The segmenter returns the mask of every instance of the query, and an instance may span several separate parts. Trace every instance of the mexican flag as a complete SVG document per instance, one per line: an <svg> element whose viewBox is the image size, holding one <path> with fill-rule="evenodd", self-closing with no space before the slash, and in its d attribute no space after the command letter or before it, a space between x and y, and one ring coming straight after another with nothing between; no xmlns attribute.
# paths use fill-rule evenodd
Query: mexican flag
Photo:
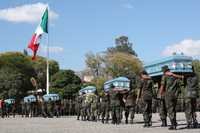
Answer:
<svg viewBox="0 0 200 133"><path fill-rule="evenodd" d="M48 10L47 7L42 17L41 21L32 37L32 38L29 44L28 43L28 48L29 48L33 51L33 55L32 60L35 60L36 59L36 55L40 44L39 43L40 38L41 38L43 33L48 33Z"/></svg>

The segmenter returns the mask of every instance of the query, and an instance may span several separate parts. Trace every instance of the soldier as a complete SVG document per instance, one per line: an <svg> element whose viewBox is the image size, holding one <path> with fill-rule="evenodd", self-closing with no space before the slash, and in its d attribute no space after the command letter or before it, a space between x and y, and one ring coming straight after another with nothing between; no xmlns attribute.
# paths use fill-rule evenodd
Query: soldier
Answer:
<svg viewBox="0 0 200 133"><path fill-rule="evenodd" d="M101 112L101 108L100 95L98 93L97 98L97 120L100 121Z"/></svg>
<svg viewBox="0 0 200 133"><path fill-rule="evenodd" d="M72 115L72 111L73 107L72 109L73 105L72 100L70 99L68 100L69 104L68 111L70 117Z"/></svg>
<svg viewBox="0 0 200 133"><path fill-rule="evenodd" d="M50 97L47 103L47 111L48 117L53 118L52 108L53 110L52 101Z"/></svg>
<svg viewBox="0 0 200 133"><path fill-rule="evenodd" d="M186 84L187 82L186 86L185 91L186 89L185 102L185 114L187 122L187 128L197 128L198 124L196 117L197 117L195 110L196 111L197 102L196 101L198 97L198 79L197 75L193 72L188 76L187 75Z"/></svg>
<svg viewBox="0 0 200 133"><path fill-rule="evenodd" d="M118 90L116 90L114 85L111 85L110 94L109 92L110 96L110 104L111 108L112 122L114 124L120 124L121 119L120 108L120 94Z"/></svg>
<svg viewBox="0 0 200 133"><path fill-rule="evenodd" d="M139 91L138 98L143 98L141 99L142 101L143 114L144 120L144 127L148 127L152 126L152 120L151 122L152 114L152 106L153 90L153 82L152 80L148 75L146 71L142 71L140 74L140 80Z"/></svg>
<svg viewBox="0 0 200 133"><path fill-rule="evenodd" d="M105 123L103 122L108 123L109 119L110 105L110 97L108 92L104 92L101 98L101 111L102 123Z"/></svg>
<svg viewBox="0 0 200 133"><path fill-rule="evenodd" d="M46 102L45 102L43 97L42 97L40 102L41 106L41 112L43 117L46 118L47 116L47 107Z"/></svg>
<svg viewBox="0 0 200 133"><path fill-rule="evenodd" d="M136 100L137 96L134 89L131 89L125 97L124 102L125 100L125 119L126 117L125 123L128 124L128 123L129 113L130 115L130 119L131 117L130 123L133 124L133 121L135 113Z"/></svg>
<svg viewBox="0 0 200 133"><path fill-rule="evenodd" d="M81 107L82 99L81 95L78 95L76 98L76 108L77 120L79 120L81 115Z"/></svg>
<svg viewBox="0 0 200 133"><path fill-rule="evenodd" d="M81 96L82 100L81 107L81 120L86 121L86 117L87 115L86 110L87 112L86 103L86 94L83 92Z"/></svg>
<svg viewBox="0 0 200 133"><path fill-rule="evenodd" d="M30 117L33 117L34 115L34 109L35 107L34 102L30 102Z"/></svg>
<svg viewBox="0 0 200 133"><path fill-rule="evenodd" d="M179 92L180 94L179 80L177 79L182 79L183 77L183 76L175 74L170 72L168 66L164 66L162 69L164 74L162 78L160 90L160 95L163 96L164 96L167 109L168 116L170 120L171 124L169 130L176 130L177 125L176 118L176 105Z"/></svg>
<svg viewBox="0 0 200 133"><path fill-rule="evenodd" d="M5 103L5 114L8 119L10 117L10 113L12 108L10 103L6 102Z"/></svg>
<svg viewBox="0 0 200 133"><path fill-rule="evenodd" d="M92 99L89 94L85 94L85 106L86 120L89 121L90 121L91 113L91 103Z"/></svg>
<svg viewBox="0 0 200 133"><path fill-rule="evenodd" d="M91 103L90 107L91 105L91 110L90 108L91 112L90 119L93 121L97 121L97 96L95 94L91 94L91 99L92 97Z"/></svg>
<svg viewBox="0 0 200 133"><path fill-rule="evenodd" d="M164 96L165 95L161 96L160 97L158 102L159 104L159 113L161 121L162 122L161 127L167 127L167 110Z"/></svg>
<svg viewBox="0 0 200 133"><path fill-rule="evenodd" d="M54 115L58 118L60 115L60 100L56 101L53 102L54 106Z"/></svg>

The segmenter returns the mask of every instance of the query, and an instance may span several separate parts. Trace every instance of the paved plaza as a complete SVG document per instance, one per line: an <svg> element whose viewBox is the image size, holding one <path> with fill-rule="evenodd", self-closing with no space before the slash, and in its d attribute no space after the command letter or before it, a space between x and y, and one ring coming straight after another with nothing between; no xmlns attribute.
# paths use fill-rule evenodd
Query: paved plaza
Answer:
<svg viewBox="0 0 200 133"><path fill-rule="evenodd" d="M134 124L132 125L127 125L123 123L121 125L103 124L100 122L89 122L77 121L75 117L50 118L22 118L19 116L15 117L17 118L12 118L0 119L0 133L164 133L168 132L185 133L200 133L200 129L194 129L190 130L183 128L186 126L184 114L182 113L178 113L177 118L179 126L178 125L178 130L174 131L169 131L168 128L161 128L158 114L154 114L153 117L153 127L149 128L143 128L142 118L142 114L137 114L134 120ZM200 113L197 115L200 116ZM200 118L198 117L199 122Z"/></svg>

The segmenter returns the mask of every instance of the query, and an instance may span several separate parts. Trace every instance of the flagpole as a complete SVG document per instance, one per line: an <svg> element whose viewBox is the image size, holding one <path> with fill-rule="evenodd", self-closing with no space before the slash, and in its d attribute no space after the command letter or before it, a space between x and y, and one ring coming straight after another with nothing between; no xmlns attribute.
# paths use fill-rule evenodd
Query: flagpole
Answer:
<svg viewBox="0 0 200 133"><path fill-rule="evenodd" d="M48 15L48 23L47 24L48 28L47 26L48 30L48 34L47 38L48 36L47 41L47 57L46 58L47 68L46 73L47 71L46 75L47 73L46 78L46 94L49 94L49 14ZM49 5L47 8L48 12L49 13Z"/></svg>

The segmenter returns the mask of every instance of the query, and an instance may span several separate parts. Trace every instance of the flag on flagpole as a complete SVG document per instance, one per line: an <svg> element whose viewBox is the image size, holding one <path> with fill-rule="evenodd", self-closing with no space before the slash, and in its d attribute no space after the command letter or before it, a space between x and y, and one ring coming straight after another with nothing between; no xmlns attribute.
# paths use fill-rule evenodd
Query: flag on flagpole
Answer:
<svg viewBox="0 0 200 133"><path fill-rule="evenodd" d="M28 43L28 48L29 48L33 51L33 55L32 60L35 60L36 59L36 55L40 44L39 41L43 33L48 33L48 9L47 7L42 17L41 21L32 37L32 38L29 44Z"/></svg>

